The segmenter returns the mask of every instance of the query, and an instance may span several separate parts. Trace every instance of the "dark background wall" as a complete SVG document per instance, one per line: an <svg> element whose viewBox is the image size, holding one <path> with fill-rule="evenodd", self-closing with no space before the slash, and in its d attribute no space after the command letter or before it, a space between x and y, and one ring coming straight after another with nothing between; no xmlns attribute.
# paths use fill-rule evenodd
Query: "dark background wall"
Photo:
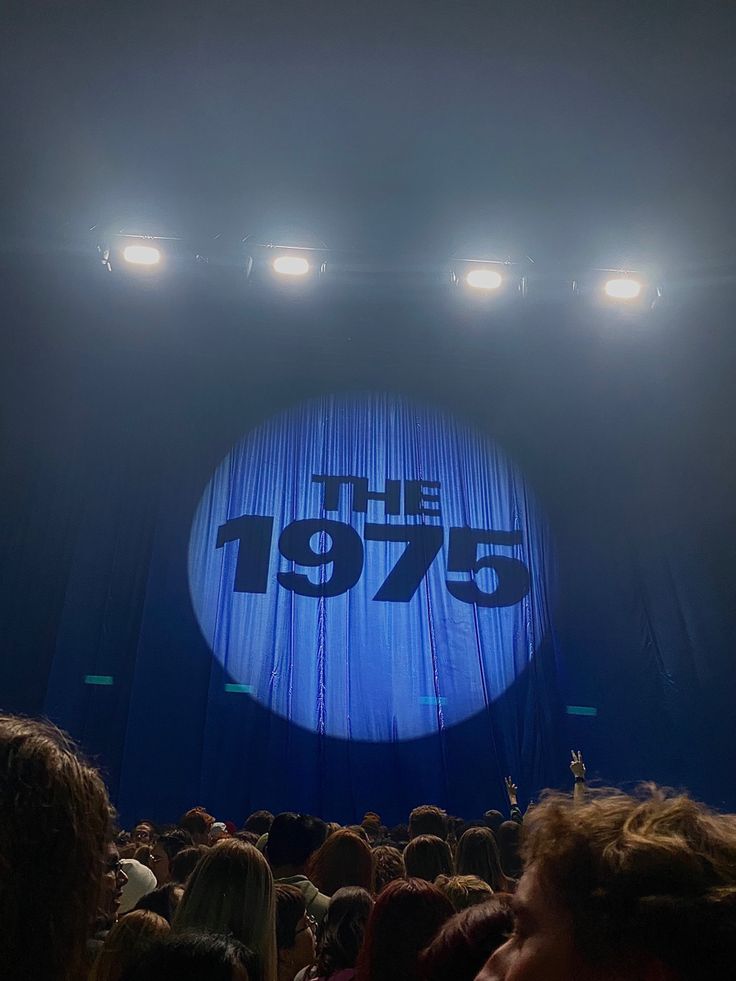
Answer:
<svg viewBox="0 0 736 981"><path fill-rule="evenodd" d="M7 710L47 714L69 729L102 764L125 821L146 813L167 820L197 801L236 821L255 807L310 809L345 820L372 806L393 821L428 796L468 816L501 802L502 778L514 758L522 760L518 780L527 799L545 785L564 783L568 748L582 748L594 774L607 782L649 779L686 786L718 806L736 807L733 747L735 478L732 296L729 286L673 284L667 301L640 322L605 316L579 305L540 303L499 313L465 303L443 285L418 288L403 280L318 292L298 302L247 288L235 274L184 272L145 289L94 267L91 258L56 252L3 258L4 325L0 366L0 704ZM225 698L212 680L216 671L189 604L185 557L191 519L205 482L235 440L278 408L317 393L368 387L422 396L470 418L501 443L530 481L549 517L558 557L555 633L526 676L489 711L449 733L443 747L421 740L388 749L317 740L269 716L247 698ZM451 760L447 783L436 786L435 761L440 750ZM86 674L112 675L110 687L84 685ZM597 716L569 716L567 705L595 706Z"/></svg>

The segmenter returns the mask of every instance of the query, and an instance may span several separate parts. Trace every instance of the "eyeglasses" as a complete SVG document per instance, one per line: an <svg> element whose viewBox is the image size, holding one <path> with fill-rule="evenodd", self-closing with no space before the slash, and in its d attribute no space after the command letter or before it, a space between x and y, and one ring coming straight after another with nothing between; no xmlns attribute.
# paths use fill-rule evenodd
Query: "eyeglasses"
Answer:
<svg viewBox="0 0 736 981"><path fill-rule="evenodd" d="M304 917L305 925L294 932L297 935L308 930L315 934L317 929L317 921L310 913L306 913Z"/></svg>

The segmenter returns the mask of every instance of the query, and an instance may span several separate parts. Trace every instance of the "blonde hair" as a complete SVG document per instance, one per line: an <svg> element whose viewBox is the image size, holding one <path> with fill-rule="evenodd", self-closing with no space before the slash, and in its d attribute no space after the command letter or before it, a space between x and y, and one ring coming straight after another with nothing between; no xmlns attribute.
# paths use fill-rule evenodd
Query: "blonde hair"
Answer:
<svg viewBox="0 0 736 981"><path fill-rule="evenodd" d="M134 910L124 916L113 926L97 956L89 977L89 981L119 981L125 970L133 964L157 938L164 936L171 930L169 924L162 916L147 910Z"/></svg>
<svg viewBox="0 0 736 981"><path fill-rule="evenodd" d="M271 871L263 855L253 846L237 839L224 839L209 850L196 866L187 883L172 924L173 931L177 933L193 930L232 935L252 950L258 959L262 981L276 981L277 963L276 951L274 887Z"/></svg>
<svg viewBox="0 0 736 981"><path fill-rule="evenodd" d="M475 875L456 875L452 876L440 875L435 879L435 884L451 902L456 912L460 911L487 901L494 895L494 891L487 882Z"/></svg>
<svg viewBox="0 0 736 981"><path fill-rule="evenodd" d="M590 793L586 803L573 803L569 797L550 793L525 816L521 846L525 867L532 867L571 912L576 946L591 963L625 965L644 956L656 958L684 981L695 981L730 976L736 959L736 815L720 815L685 795L674 793L647 783L632 796L610 789Z"/></svg>

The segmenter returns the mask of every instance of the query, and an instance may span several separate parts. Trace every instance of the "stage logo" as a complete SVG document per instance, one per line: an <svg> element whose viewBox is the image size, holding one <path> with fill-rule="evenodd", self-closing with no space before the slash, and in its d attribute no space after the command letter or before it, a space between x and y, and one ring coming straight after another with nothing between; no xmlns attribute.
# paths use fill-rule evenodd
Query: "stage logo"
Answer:
<svg viewBox="0 0 736 981"><path fill-rule="evenodd" d="M528 665L549 626L547 606L549 543L543 520L518 471L491 440L448 415L391 395L324 396L286 411L247 434L219 465L204 493L193 522L188 556L191 598L203 635L237 688L296 725L339 738L379 741L415 738L461 722L500 696Z"/></svg>

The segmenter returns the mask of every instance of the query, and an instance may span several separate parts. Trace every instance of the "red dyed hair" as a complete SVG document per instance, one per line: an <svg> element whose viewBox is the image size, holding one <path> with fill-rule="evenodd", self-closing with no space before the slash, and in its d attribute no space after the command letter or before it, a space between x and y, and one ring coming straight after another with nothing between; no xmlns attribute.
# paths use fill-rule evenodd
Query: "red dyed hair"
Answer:
<svg viewBox="0 0 736 981"><path fill-rule="evenodd" d="M383 890L377 900L368 922L363 946L356 965L356 981L419 981L418 961L419 953L431 942L441 927L455 913L451 904L435 885L419 879L393 880Z"/></svg>
<svg viewBox="0 0 736 981"><path fill-rule="evenodd" d="M372 853L369 845L361 836L347 829L341 829L330 835L312 857L308 868L308 877L319 890L326 895L331 896L340 888L348 886L358 886L372 893L374 889L374 867Z"/></svg>

